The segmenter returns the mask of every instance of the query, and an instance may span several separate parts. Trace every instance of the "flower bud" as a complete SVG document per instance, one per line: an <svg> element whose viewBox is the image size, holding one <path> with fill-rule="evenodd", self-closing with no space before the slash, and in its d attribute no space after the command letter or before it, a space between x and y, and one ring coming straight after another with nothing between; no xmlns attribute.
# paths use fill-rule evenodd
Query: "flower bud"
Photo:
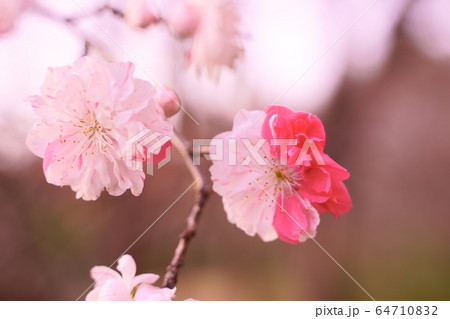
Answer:
<svg viewBox="0 0 450 319"><path fill-rule="evenodd" d="M157 89L157 93L154 97L154 102L157 104L163 109L164 113L167 118L172 116L179 112L181 105L178 95L175 91L167 87L161 87Z"/></svg>

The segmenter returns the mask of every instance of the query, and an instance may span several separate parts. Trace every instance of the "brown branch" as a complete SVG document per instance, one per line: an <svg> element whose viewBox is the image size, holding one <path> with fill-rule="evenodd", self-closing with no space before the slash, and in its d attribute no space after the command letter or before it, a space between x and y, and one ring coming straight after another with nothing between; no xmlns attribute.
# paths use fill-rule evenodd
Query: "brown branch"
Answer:
<svg viewBox="0 0 450 319"><path fill-rule="evenodd" d="M123 18L125 14L121 11L108 5L105 5L98 8L94 11L88 14L83 14L79 16L69 17L71 18L67 18L64 20L68 23L72 23L78 20L89 18L89 16L94 16L100 14L104 12L109 12L115 16L119 18Z"/></svg>
<svg viewBox="0 0 450 319"><path fill-rule="evenodd" d="M209 178L204 175L198 166L193 165L192 153L189 149L188 144L182 140L180 136L175 135L172 141L173 146L179 151L196 182L196 192L197 192L194 205L187 219L185 228L179 237L179 241L172 259L170 263L167 267L163 282L163 286L169 288L174 288L176 284L178 275L179 269L184 263L185 256L190 242L195 235L197 230L199 221L205 204L211 192L211 184Z"/></svg>
<svg viewBox="0 0 450 319"><path fill-rule="evenodd" d="M87 55L91 48L95 48L97 47L100 51L100 48L87 39L85 35L79 28L77 24L79 21L84 19L89 18L89 15L98 15L104 12L109 12L115 16L121 18L124 16L123 12L108 5L105 5L100 7L94 11L88 14L85 13L81 15L64 18L57 15L52 12L46 7L34 2L29 6L33 11L38 13L43 16L58 22L65 24L71 28L73 32L78 34L82 38L84 42L84 49L82 55L83 56Z"/></svg>

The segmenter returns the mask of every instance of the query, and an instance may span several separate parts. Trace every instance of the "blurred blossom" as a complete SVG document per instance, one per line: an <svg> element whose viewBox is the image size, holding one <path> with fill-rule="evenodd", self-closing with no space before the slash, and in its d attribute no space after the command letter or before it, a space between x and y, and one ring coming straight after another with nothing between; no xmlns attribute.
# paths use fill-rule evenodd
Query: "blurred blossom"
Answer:
<svg viewBox="0 0 450 319"><path fill-rule="evenodd" d="M79 57L83 50L83 40L67 26L58 22L53 21L30 10L25 10L21 19L10 31L0 36L0 68L2 72L0 79L0 137L4 142L0 144L0 170L7 169L22 168L24 164L29 163L33 157L24 143L26 135L35 119L32 109L29 107L29 103L25 102L26 97L39 90L48 66L53 65L64 65L72 62Z"/></svg>
<svg viewBox="0 0 450 319"><path fill-rule="evenodd" d="M333 25L329 22L334 16L324 9L323 5L318 1L308 1L286 0L281 3L274 0L267 0L262 6L260 1L250 1L245 8L245 30L251 30L250 39L246 42L244 67L245 69L245 79L249 86L248 91L253 92L254 104L261 108L269 104L275 103L291 105L295 110L312 111L316 112L328 102L337 89L346 69L345 58L345 50L341 47L336 46L326 54L324 53L336 39L334 35L337 29L344 31L344 27Z"/></svg>
<svg viewBox="0 0 450 319"><path fill-rule="evenodd" d="M234 68L235 60L244 52L239 42L241 41L241 35L238 29L238 24L240 20L234 3L229 0L185 0L178 3L174 10L173 14L168 21L170 29L177 35L181 37L186 37L191 36L190 48L186 54L188 62L199 72L205 69L210 77L217 77L218 73L218 67L225 66L229 68Z"/></svg>
<svg viewBox="0 0 450 319"><path fill-rule="evenodd" d="M119 259L117 268L119 273L106 266L96 266L91 269L91 276L95 283L95 287L86 297L86 301L170 301L174 296L176 289L163 288L159 288L152 285L159 279L158 275L147 273L136 276L136 264L133 258L129 255L124 255Z"/></svg>
<svg viewBox="0 0 450 319"><path fill-rule="evenodd" d="M28 2L27 0L0 0L0 33L6 32L12 28L14 21L18 16Z"/></svg>
<svg viewBox="0 0 450 319"><path fill-rule="evenodd" d="M168 25L171 32L174 36L180 39L184 39L188 37L192 37L196 30L199 23L200 18L198 10L189 3L187 2L179 2L171 11L168 20Z"/></svg>
<svg viewBox="0 0 450 319"><path fill-rule="evenodd" d="M419 49L424 53L433 58L450 58L450 22L449 18L450 10L450 1L446 0L418 0L412 4L412 6L406 18L405 25L406 30Z"/></svg>
<svg viewBox="0 0 450 319"><path fill-rule="evenodd" d="M325 141L325 133L321 120L312 114L301 112L296 113L286 107L271 106L265 111L240 111L235 117L232 130L215 136L216 141L224 141L224 153L221 159L214 160L210 169L213 182L213 189L221 196L228 220L251 236L258 234L265 242L278 238L289 243L299 243L315 236L317 227L320 221L319 213L331 212L335 217L348 212L352 205L348 192L342 181L349 177L349 173L323 152ZM248 147L249 142L261 156L261 162L251 153ZM283 142L277 146L271 143L275 140ZM236 147L228 148L232 139ZM234 156L234 163L230 163L230 158ZM291 144L286 144L289 138Z"/></svg>
<svg viewBox="0 0 450 319"><path fill-rule="evenodd" d="M97 199L104 188L112 195L122 195L128 188L136 196L142 193L144 173L126 166L124 158L126 156L128 140L146 128L170 137L172 133L172 124L163 120L163 111L152 101L156 92L150 83L133 78L134 65L130 63L108 63L94 57L84 57L71 66L50 68L41 91L42 96L34 96L29 99L39 120L28 134L27 145L34 154L43 158L43 169L48 182L59 186L70 185L76 193L76 197L91 200Z"/></svg>
<svg viewBox="0 0 450 319"><path fill-rule="evenodd" d="M179 29L187 28L190 37L181 45L160 25L137 32L117 17L105 12L95 16L96 22L91 19L80 19L77 26L91 43L97 46L95 52L112 61L133 60L137 66L135 75L176 88L187 108L193 108L197 117L214 115L231 119L238 110L244 108L261 108L276 101L280 104L291 105L293 109L317 113L327 107L347 75L363 78L375 74L389 57L395 37L395 30L410 0L378 1L346 32L352 24L371 4L371 0L352 1L302 0L265 0L263 6L259 0L238 1L220 0L205 1L197 0L161 1L153 0L163 16L169 18L168 26L178 24ZM15 29L1 37L0 64L7 74L19 74L26 71L29 77L4 77L0 88L2 116L18 122L24 117L28 122L22 121L21 134L16 140L23 145L23 132L31 117L23 102L24 97L37 90L46 66L71 63L83 52L83 42L78 33L62 24L45 19L28 10ZM446 47L444 10L434 9L434 14L423 15L421 19L428 19L421 32L428 32L433 24L442 27L440 32L433 32L433 37L422 37L427 43L433 41L428 50L440 44L441 51ZM57 15L64 17L83 16L85 12L71 1L35 0ZM104 0L77 0L83 9L91 12L105 4ZM214 77L220 66L233 65L233 69L221 68L218 82L197 75L198 70L205 70ZM439 0L428 1L424 0L414 6L429 12ZM108 0L111 5L125 12L128 1ZM193 68L180 70L186 49ZM114 42L98 27L97 22L113 36ZM170 21L179 9L178 19ZM183 9L189 8L189 14L183 14ZM11 158L17 157L7 148ZM408 28L418 24L410 22ZM427 8L422 3L431 3ZM342 37L333 45L343 32Z"/></svg>
<svg viewBox="0 0 450 319"><path fill-rule="evenodd" d="M150 7L146 0L130 0L127 5L124 12L124 17L127 23L131 26L136 27L145 28L152 24L159 22L160 20L159 14L157 13L155 8L150 8Z"/></svg>
<svg viewBox="0 0 450 319"><path fill-rule="evenodd" d="M350 76L360 79L363 78L368 78L376 74L388 59L394 44L396 33L396 29L410 0L397 0L393 1L387 0L378 1L370 0L352 0L334 1L330 2L325 0L322 7L328 12L327 22L335 26L331 31L336 40L342 34L344 35L335 46L343 46L347 56L345 63L348 63L348 72ZM329 54L333 54L332 50Z"/></svg>

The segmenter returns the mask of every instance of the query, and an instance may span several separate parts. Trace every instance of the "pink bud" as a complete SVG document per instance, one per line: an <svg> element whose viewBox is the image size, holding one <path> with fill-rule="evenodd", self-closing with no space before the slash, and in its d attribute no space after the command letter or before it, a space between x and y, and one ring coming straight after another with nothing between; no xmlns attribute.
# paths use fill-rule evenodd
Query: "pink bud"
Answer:
<svg viewBox="0 0 450 319"><path fill-rule="evenodd" d="M176 114L180 110L181 104L177 93L173 90L167 87L159 87L155 96L153 100L157 104L163 109L164 113L167 118L172 116Z"/></svg>
<svg viewBox="0 0 450 319"><path fill-rule="evenodd" d="M144 0L130 0L127 5L125 10L124 15L125 20L129 25L134 27L145 28L152 24L160 22L160 17L155 11L150 9L146 1Z"/></svg>
<svg viewBox="0 0 450 319"><path fill-rule="evenodd" d="M169 16L168 21L168 25L170 30L174 36L183 39L188 37L192 37L196 31L198 25L200 20L200 15L198 9L186 2L179 2L173 9Z"/></svg>

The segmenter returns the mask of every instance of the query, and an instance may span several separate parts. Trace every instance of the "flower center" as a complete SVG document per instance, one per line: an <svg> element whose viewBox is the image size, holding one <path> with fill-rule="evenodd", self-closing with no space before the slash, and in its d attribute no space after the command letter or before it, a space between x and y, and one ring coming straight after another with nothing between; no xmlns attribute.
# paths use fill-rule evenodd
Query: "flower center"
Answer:
<svg viewBox="0 0 450 319"><path fill-rule="evenodd" d="M94 113L88 110L83 117L79 119L80 123L79 127L81 128L80 133L87 137L88 141L93 141L97 142L102 145L106 144L111 146L112 142L110 138L109 138L108 134L111 130L104 127L97 119Z"/></svg>
<svg viewBox="0 0 450 319"><path fill-rule="evenodd" d="M107 128L106 128L100 123L96 117L95 113L89 110L78 120L80 125L76 125L80 128L79 134L83 134L85 136L85 140L82 148L89 148L93 147L99 149L102 153L107 153L107 148L113 145L113 142L108 133L112 130Z"/></svg>
<svg viewBox="0 0 450 319"><path fill-rule="evenodd" d="M138 288L138 285L136 285L136 287L135 285L130 293L131 297L134 299L135 296Z"/></svg>
<svg viewBox="0 0 450 319"><path fill-rule="evenodd" d="M103 127L94 117L93 123L87 123L83 120L80 121L85 124L84 128L82 132L90 139L91 139L96 135L103 135L112 130Z"/></svg>
<svg viewBox="0 0 450 319"><path fill-rule="evenodd" d="M283 179L284 178L283 174L279 171L275 171L276 177L279 179Z"/></svg>
<svg viewBox="0 0 450 319"><path fill-rule="evenodd" d="M253 183L257 184L258 200L268 202L270 208L273 204L278 196L282 195L282 201L285 196L289 198L295 195L301 186L301 181L303 178L302 170L298 166L292 167L279 164L274 157L271 157L269 167L265 166L255 166L248 170L251 174L254 170L257 175L253 178L253 181L249 181L248 185L252 187ZM264 158L269 159L266 155ZM247 194L245 197L250 198Z"/></svg>
<svg viewBox="0 0 450 319"><path fill-rule="evenodd" d="M291 193L296 190L298 190L301 185L300 182L303 176L302 175L299 171L292 167L285 166L279 167L281 166L277 166L278 169L274 171L277 180L277 184L283 188L283 189L289 193Z"/></svg>

